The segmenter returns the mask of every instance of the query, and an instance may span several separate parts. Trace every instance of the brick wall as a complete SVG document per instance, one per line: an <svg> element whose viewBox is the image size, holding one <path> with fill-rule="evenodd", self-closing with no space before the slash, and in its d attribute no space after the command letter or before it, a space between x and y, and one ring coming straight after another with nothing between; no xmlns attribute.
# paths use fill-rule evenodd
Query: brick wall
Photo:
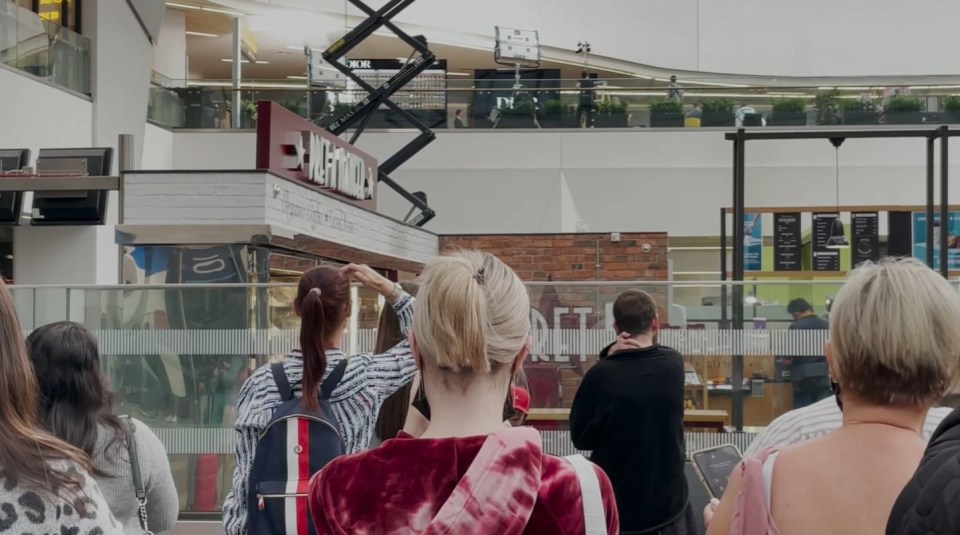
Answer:
<svg viewBox="0 0 960 535"><path fill-rule="evenodd" d="M455 248L475 248L494 254L515 270L523 281L551 283L530 285L531 305L544 319L548 329L579 329L582 315L576 313L556 314L556 309L585 307L592 311L585 315L586 329L602 329L606 326L605 305L626 289L639 287L652 295L662 307L666 302L666 288L662 286L645 286L637 281L667 281L667 233L621 233L619 241L614 242L608 234L465 235L440 237L440 250ZM542 362L543 358L531 357L526 366L527 373L531 378L535 407L569 407L584 373L596 362L600 347L587 349L586 354L562 356L570 362ZM564 285L563 282L584 282L588 281L625 282L631 283L600 286L586 285ZM666 310L660 309L661 317L666 317ZM650 245L649 251L644 252L644 244Z"/></svg>

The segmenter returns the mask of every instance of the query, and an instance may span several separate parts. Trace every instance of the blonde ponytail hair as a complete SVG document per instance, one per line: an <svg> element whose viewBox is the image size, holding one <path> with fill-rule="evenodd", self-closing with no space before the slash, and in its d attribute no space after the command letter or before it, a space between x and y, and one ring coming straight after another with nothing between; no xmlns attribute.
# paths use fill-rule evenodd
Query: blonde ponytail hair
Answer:
<svg viewBox="0 0 960 535"><path fill-rule="evenodd" d="M442 370L462 375L496 372L504 365L509 365L523 349L530 332L529 296L527 290L514 271L493 255L474 250L463 250L445 254L429 261L419 279L420 289L414 313L414 335L422 358Z"/></svg>

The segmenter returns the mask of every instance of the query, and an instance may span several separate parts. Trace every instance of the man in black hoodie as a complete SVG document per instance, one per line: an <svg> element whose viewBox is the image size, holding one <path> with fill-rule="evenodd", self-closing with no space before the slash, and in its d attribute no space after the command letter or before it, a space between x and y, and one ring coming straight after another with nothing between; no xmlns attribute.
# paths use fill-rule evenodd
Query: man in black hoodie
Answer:
<svg viewBox="0 0 960 535"><path fill-rule="evenodd" d="M679 352L654 342L660 326L656 302L649 294L639 290L627 290L616 299L613 311L618 340L601 351L600 360L584 377L577 392L570 415L571 436L576 449L592 451L591 460L603 469L611 479L618 504L622 534L683 535L695 529L694 520L688 505L688 490L684 475L685 451L683 422L684 380L684 365Z"/></svg>

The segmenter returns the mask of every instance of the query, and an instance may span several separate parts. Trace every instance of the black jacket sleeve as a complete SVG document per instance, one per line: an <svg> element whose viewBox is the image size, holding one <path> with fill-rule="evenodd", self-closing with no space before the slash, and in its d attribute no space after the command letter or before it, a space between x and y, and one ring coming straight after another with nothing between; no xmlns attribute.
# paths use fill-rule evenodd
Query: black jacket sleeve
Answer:
<svg viewBox="0 0 960 535"><path fill-rule="evenodd" d="M602 433L604 422L604 411L601 406L602 384L602 377L603 367L598 363L586 373L576 393L570 414L570 431L573 444L578 450L593 450Z"/></svg>

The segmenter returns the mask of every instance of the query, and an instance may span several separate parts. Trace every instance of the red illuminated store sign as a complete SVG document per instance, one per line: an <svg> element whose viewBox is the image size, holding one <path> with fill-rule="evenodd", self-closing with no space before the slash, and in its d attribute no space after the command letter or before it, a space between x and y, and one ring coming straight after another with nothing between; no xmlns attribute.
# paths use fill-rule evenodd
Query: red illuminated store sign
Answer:
<svg viewBox="0 0 960 535"><path fill-rule="evenodd" d="M305 183L346 198L354 202L365 204L374 198L378 166L376 159L300 116L273 102L261 101L257 105L257 168L268 170L289 179Z"/></svg>

